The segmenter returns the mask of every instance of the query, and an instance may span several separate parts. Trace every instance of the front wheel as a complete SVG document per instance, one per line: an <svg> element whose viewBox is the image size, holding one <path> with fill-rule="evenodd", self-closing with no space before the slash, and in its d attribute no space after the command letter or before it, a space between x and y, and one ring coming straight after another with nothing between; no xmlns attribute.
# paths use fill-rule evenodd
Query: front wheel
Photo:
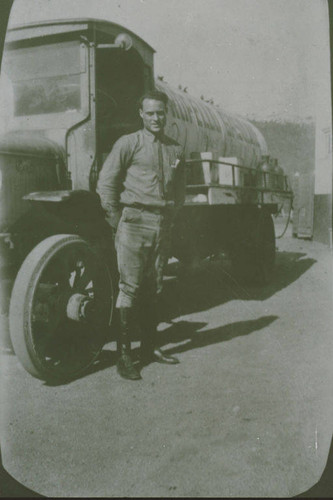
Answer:
<svg viewBox="0 0 333 500"><path fill-rule="evenodd" d="M87 369L96 359L106 341L112 315L114 294L111 276L108 267L101 256L87 241L76 235L56 235L47 238L37 245L26 258L19 271L13 288L9 314L10 334L15 353L24 367L31 375L45 380L74 378Z"/></svg>

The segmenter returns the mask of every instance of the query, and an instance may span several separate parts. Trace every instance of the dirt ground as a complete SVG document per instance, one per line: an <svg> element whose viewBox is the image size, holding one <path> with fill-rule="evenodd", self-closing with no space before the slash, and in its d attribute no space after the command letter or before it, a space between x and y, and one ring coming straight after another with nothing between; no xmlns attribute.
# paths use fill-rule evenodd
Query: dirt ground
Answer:
<svg viewBox="0 0 333 500"><path fill-rule="evenodd" d="M262 288L241 286L233 277L228 262L220 259L205 261L194 274L179 278L175 272L176 264L170 265L165 282L165 314L159 328L162 348L178 356L180 365L170 366L154 363L143 369L141 382L121 380L116 371L114 342L106 346L99 361L88 374L68 384L50 386L28 375L3 341L1 442L4 465L8 472L27 487L47 496L170 497L288 497L300 494L317 482L325 466L333 429L332 252L319 243L294 239L290 234L277 241L278 252L275 277L272 284Z"/></svg>

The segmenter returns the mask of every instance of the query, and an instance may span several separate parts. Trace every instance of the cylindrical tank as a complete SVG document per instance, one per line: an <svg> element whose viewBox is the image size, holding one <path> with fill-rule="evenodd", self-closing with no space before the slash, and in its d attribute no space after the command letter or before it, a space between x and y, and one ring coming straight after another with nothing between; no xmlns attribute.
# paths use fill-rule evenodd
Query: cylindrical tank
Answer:
<svg viewBox="0 0 333 500"><path fill-rule="evenodd" d="M258 187L264 188L268 188L270 185L271 187L270 170L269 162L270 156L268 155L262 155L262 158L260 163L258 167Z"/></svg>
<svg viewBox="0 0 333 500"><path fill-rule="evenodd" d="M182 91L175 90L165 83L158 80L154 83L157 89L166 93L169 99L168 114L168 121L165 133L184 145L186 157L190 157L191 152L212 152L221 157L234 157L238 159L240 165L251 168L257 168L263 156L268 153L265 139L256 127L245 119L227 113L212 105L206 103L202 100L193 97Z"/></svg>
<svg viewBox="0 0 333 500"><path fill-rule="evenodd" d="M276 189L277 182L276 171L277 160L276 159L271 157L269 160L269 169L272 175L270 176L271 178L271 185L272 189Z"/></svg>
<svg viewBox="0 0 333 500"><path fill-rule="evenodd" d="M284 172L283 168L279 165L278 160L279 159L274 159L274 171L275 185L275 189L282 190L284 190L285 189Z"/></svg>

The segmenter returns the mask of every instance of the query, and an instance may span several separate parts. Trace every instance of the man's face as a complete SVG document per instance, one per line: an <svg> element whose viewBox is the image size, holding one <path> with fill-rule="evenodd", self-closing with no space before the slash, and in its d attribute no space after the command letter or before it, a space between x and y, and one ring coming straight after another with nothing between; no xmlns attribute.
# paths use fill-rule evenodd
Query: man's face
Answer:
<svg viewBox="0 0 333 500"><path fill-rule="evenodd" d="M157 135L162 132L165 126L166 122L166 114L167 110L164 102L158 100L150 99L144 99L142 105L142 109L140 109L140 115L143 121L143 127L153 134Z"/></svg>

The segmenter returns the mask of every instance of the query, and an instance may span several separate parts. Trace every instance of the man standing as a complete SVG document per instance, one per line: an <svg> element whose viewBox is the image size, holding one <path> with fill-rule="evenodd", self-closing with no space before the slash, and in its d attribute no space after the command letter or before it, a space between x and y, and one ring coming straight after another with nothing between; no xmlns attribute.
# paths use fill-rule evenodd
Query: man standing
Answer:
<svg viewBox="0 0 333 500"><path fill-rule="evenodd" d="M138 306L141 300L142 333L140 349L141 364L154 360L164 363L174 364L180 362L175 358L167 355L157 348L156 339L158 320L159 297L162 290L163 270L168 258L171 227L177 212L183 204L185 195L185 176L183 150L179 144L164 134L168 98L166 94L158 91L151 91L141 98L139 112L143 122L143 129L122 137L115 143L100 172L97 188L108 221L116 233L115 244L117 252L119 275L119 293L116 305L120 310L120 318L121 332L119 341L120 355L117 365L118 372L122 377L133 380L142 378L131 357L130 340Z"/></svg>

